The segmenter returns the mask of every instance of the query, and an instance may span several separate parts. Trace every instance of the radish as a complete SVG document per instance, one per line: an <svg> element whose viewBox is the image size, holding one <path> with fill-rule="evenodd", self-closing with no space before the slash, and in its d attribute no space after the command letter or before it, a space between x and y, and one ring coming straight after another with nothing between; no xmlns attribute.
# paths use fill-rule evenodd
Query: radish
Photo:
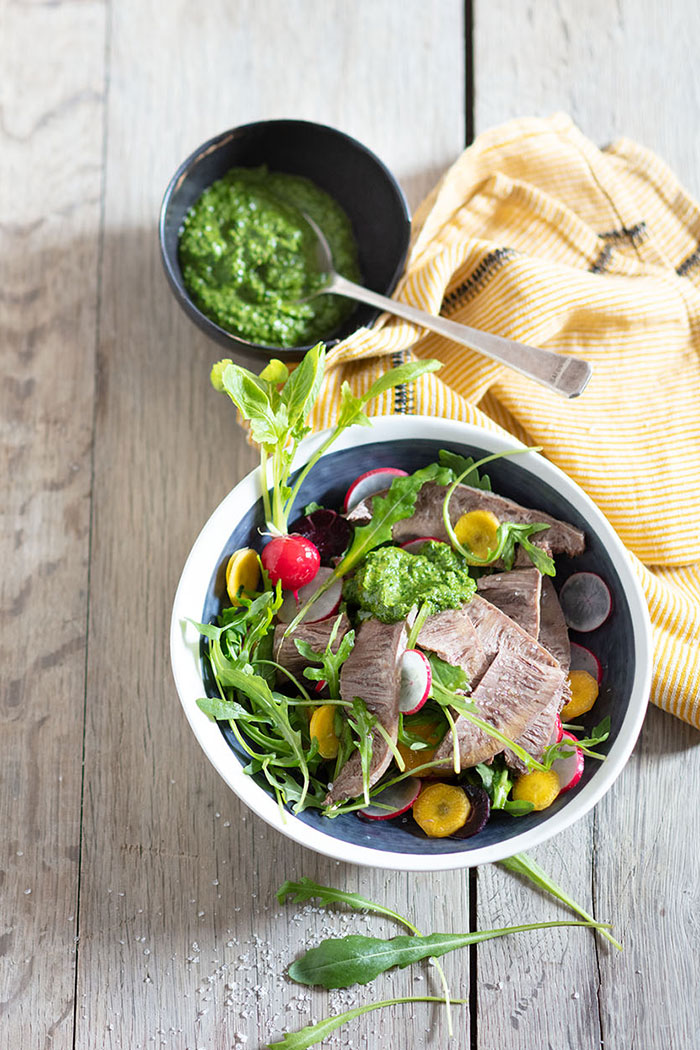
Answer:
<svg viewBox="0 0 700 1050"><path fill-rule="evenodd" d="M320 564L320 553L315 544L302 535L289 534L282 536L274 536L263 549L260 560L273 585L280 581L283 589L295 591L313 581L317 575Z"/></svg>
<svg viewBox="0 0 700 1050"><path fill-rule="evenodd" d="M363 500L377 493L388 489L395 478L401 476L408 476L406 471L398 468L384 467L386 468L377 468L362 474L351 484L347 491L344 502L343 507L345 513L349 512Z"/></svg>
<svg viewBox="0 0 700 1050"><path fill-rule="evenodd" d="M313 596L320 587L325 584L333 574L333 570L328 567L321 567L312 581L295 592L286 595L277 613L278 620L283 623L290 623L299 611L304 603ZM303 621L309 623L319 621L327 618L336 612L340 604L342 592L342 582L339 578L333 582L325 593L320 596L313 606L311 612L311 617Z"/></svg>
<svg viewBox="0 0 700 1050"><path fill-rule="evenodd" d="M358 811L359 815L372 820L388 820L401 815L410 809L420 793L421 787L421 780L416 777L409 777L386 788L375 796L372 804ZM377 803L381 803L382 808L378 807Z"/></svg>
<svg viewBox="0 0 700 1050"><path fill-rule="evenodd" d="M584 670L597 680L599 686L602 682L603 672L601 663L592 651L576 643L571 643L571 659L570 670Z"/></svg>
<svg viewBox="0 0 700 1050"><path fill-rule="evenodd" d="M556 744L560 742L563 736L564 730L563 732L562 722L559 714L557 714L556 719L549 742L549 745Z"/></svg>
<svg viewBox="0 0 700 1050"><path fill-rule="evenodd" d="M427 542L444 542L433 536L423 536L407 541L401 545L402 548L415 555L420 553L420 551Z"/></svg>
<svg viewBox="0 0 700 1050"><path fill-rule="evenodd" d="M554 760L551 767L559 776L560 784L560 794L572 789L580 781L584 768L584 753L577 747L572 747L571 753L558 758ZM576 737L564 730L562 738L571 741L573 746L577 743Z"/></svg>
<svg viewBox="0 0 700 1050"><path fill-rule="evenodd" d="M416 649L408 649L404 651L401 663L401 680L399 696L399 711L404 714L414 714L420 710L430 694L432 682L432 674L430 664L424 653Z"/></svg>
<svg viewBox="0 0 700 1050"><path fill-rule="evenodd" d="M602 578L595 573L582 572L571 575L565 582L559 594L559 601L568 627L576 631L586 633L599 628L609 617L612 607L612 600L609 588Z"/></svg>

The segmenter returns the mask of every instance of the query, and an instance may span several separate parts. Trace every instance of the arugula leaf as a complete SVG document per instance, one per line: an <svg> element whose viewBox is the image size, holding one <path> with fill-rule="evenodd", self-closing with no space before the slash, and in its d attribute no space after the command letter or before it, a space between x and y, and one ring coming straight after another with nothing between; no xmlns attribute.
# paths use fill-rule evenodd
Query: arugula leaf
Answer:
<svg viewBox="0 0 700 1050"><path fill-rule="evenodd" d="M597 745L607 740L610 733L611 716L606 716L601 723L592 730L590 737L586 737L572 741L564 736L562 740L546 747L543 762L548 770L552 765L558 758L568 757L578 749L588 756L599 760L604 761L606 756L591 749Z"/></svg>
<svg viewBox="0 0 700 1050"><path fill-rule="evenodd" d="M331 697L338 697L340 685L339 680L341 667L349 655L354 645L355 635L354 629L345 633L335 653L332 648L342 619L342 613L335 621L324 650L320 651L313 650L309 643L300 639L294 639L297 650L309 663L315 662L320 664L320 668L306 667L303 673L306 678L313 681L325 681Z"/></svg>
<svg viewBox="0 0 700 1050"><path fill-rule="evenodd" d="M358 894L319 884L305 876L298 881L285 881L277 892L277 899L282 905L290 898L295 903L301 903L316 898L320 900L324 905L331 903L343 903L356 910L371 912L389 917L405 926L414 933L418 932L415 926L405 917L385 906L376 903Z"/></svg>
<svg viewBox="0 0 700 1050"><path fill-rule="evenodd" d="M319 985L327 989L346 988L356 984L367 984L385 971L395 967L402 968L427 958L441 956L454 950L506 935L561 926L592 926L598 929L603 925L591 919L583 921L571 920L543 922L457 934L434 933L426 936L404 935L386 939L357 935L326 939L317 947L309 950L289 967L288 974L295 982L306 985Z"/></svg>
<svg viewBox="0 0 700 1050"><path fill-rule="evenodd" d="M450 664L439 657L434 653L428 653L428 658L431 668L432 680L446 690L453 692L460 690L469 690L469 679L462 667Z"/></svg>
<svg viewBox="0 0 700 1050"><path fill-rule="evenodd" d="M295 1033L285 1033L282 1039L276 1042L268 1044L269 1050L305 1050L323 1040L334 1031L347 1022L374 1010L406 1003L430 1002L437 1003L446 1003L447 999L431 996L410 996L408 997L399 997L363 1005L324 1019L317 1023L307 1026ZM469 1000L461 999L455 999L451 1002L458 1004L466 1004Z"/></svg>
<svg viewBox="0 0 700 1050"><path fill-rule="evenodd" d="M441 449L439 453L439 460L440 464L449 468L453 474L452 480L459 478L461 482L468 484L472 487L488 492L492 491L491 481L488 475L480 475L475 467L476 461L471 457L464 457L452 451Z"/></svg>
<svg viewBox="0 0 700 1050"><path fill-rule="evenodd" d="M568 906L583 919L588 922L593 922L592 917L563 889L550 878L535 860L525 853L520 853L498 862L503 867L507 870L528 879L545 892L549 893ZM600 933L612 944L621 951L623 946L608 932L611 924L602 924L598 926Z"/></svg>
<svg viewBox="0 0 700 1050"><path fill-rule="evenodd" d="M352 703L352 715L348 717L348 723L359 739L354 743L360 753L363 787L363 795L366 806L370 804L369 789L370 770L373 748L373 730L378 720L370 714L363 700L356 696Z"/></svg>
<svg viewBox="0 0 700 1050"><path fill-rule="evenodd" d="M324 345L319 343L309 351L291 374L282 362L273 359L258 376L227 359L219 362L211 369L211 380L215 389L227 393L251 428L251 436L260 447L264 510L268 527L282 534L286 533L290 514L299 490L310 470L347 427L355 424L370 425L364 408L370 400L399 383L412 381L422 374L441 368L441 362L433 360L412 362L387 371L360 397L353 395L347 382L341 388L341 405L336 425L322 446L316 450L298 473L293 486L288 481L299 443L310 431L308 420L322 386L326 355ZM268 490L268 468L272 487Z"/></svg>

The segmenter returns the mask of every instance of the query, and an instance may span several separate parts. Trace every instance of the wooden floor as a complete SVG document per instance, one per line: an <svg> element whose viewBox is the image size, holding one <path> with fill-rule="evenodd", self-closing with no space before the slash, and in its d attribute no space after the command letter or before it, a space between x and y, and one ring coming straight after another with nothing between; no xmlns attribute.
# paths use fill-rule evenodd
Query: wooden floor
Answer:
<svg viewBox="0 0 700 1050"><path fill-rule="evenodd" d="M204 139L232 125L273 116L303 117L332 124L362 139L396 172L414 207L474 133L514 115L566 110L597 143L624 133L656 149L694 193L700 193L700 8L691 0L662 5L646 0L475 0L471 7L458 0L103 0L0 0L0 344L2 348L2 644L0 834L0 1049L251 1049L348 1003L370 1001L375 991L307 995L282 974L299 949L329 930L390 930L388 923L277 905L273 892L284 879L305 875L368 895L414 917L421 929L454 931L565 916L555 904L495 868L428 876L361 870L324 860L290 843L252 817L206 763L182 715L168 667L168 619L177 578L193 539L215 505L254 462L227 403L212 393L207 374L218 353L179 311L166 287L157 250L156 223L162 191L179 161ZM695 1050L699 1049L700 757L698 733L653 709L623 776L591 815L536 853L539 863L599 916L612 920L626 948L621 955L579 929L499 940L445 959L453 990L470 1001L456 1012L455 1050ZM447 1047L441 1010L408 1006L365 1016L325 1041L327 1047ZM429 967L383 977L378 997L440 991Z"/></svg>

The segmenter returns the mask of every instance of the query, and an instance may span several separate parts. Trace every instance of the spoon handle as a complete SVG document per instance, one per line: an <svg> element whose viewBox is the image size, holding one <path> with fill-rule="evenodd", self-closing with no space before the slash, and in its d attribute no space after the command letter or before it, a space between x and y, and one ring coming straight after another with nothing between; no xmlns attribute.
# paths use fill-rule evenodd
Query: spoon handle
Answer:
<svg viewBox="0 0 700 1050"><path fill-rule="evenodd" d="M325 291L346 296L379 308L433 331L512 368L562 396L572 398L582 394L591 376L592 369L589 363L581 359L534 347L463 325L425 312L356 284L335 273Z"/></svg>

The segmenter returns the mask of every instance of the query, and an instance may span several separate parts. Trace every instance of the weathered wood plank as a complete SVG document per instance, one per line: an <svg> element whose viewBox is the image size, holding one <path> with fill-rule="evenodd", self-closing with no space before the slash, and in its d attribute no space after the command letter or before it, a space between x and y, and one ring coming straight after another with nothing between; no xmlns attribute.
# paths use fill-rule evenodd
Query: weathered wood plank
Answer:
<svg viewBox="0 0 700 1050"><path fill-rule="evenodd" d="M700 789L700 755L696 732L653 709L629 766L593 815L535 854L541 865L600 917L613 921L626 950L621 955L601 941L593 955L591 938L574 930L560 941L547 937L526 970L497 943L479 950L479 1048L507 1045L510 1050L533 1045L561 1048L635 1046L646 1050L695 1045L699 1040L700 1012L694 990L700 981L697 953L691 945L698 903L697 820L688 802ZM496 5L477 1L474 10L476 132L515 116L567 110L586 134L602 144L624 134L656 149L694 193L699 191L696 110L687 100L698 96L700 77L691 56L700 16L696 5L678 4L670 11L649 3L581 4L568 0L553 7L507 0ZM525 898L500 872L485 869L480 876L479 911L482 924L508 900L505 918L523 914L542 919L553 914L556 906L526 890ZM504 967L503 989L485 986L487 969L494 974Z"/></svg>
<svg viewBox="0 0 700 1050"><path fill-rule="evenodd" d="M86 793L77 1047L208 1047L254 1046L285 1027L297 1027L351 996L308 995L282 978L282 971L300 947L330 928L371 928L365 919L329 918L312 908L278 907L272 893L285 878L303 874L358 890L395 906L435 929L469 925L463 875L432 879L345 868L293 846L249 815L207 766L180 713L168 666L168 618L177 578L196 533L217 502L255 460L238 431L231 405L210 390L207 370L219 354L178 311L161 276L154 228L161 194L175 165L203 139L231 125L269 116L299 116L335 124L364 140L397 172L414 203L463 146L463 40L461 2L320 4L261 2L170 7L167 19L156 0L128 0L113 7L111 34L106 214L96 453L86 753ZM329 1046L396 1045L432 1027L436 1045L445 1041L443 1015L421 1008L364 1019L327 1042ZM433 978L401 972L381 985L388 993L438 987ZM449 960L455 994L467 990L467 958ZM456 1018L466 1048L466 1012ZM434 96L424 89L429 70Z"/></svg>
<svg viewBox="0 0 700 1050"><path fill-rule="evenodd" d="M3 351L3 377L0 386L0 471L3 493L0 509L0 609L2 668L0 691L0 836L2 853L0 923L0 1042L16 1047L72 1047L76 919L78 887L94 371L104 78L104 8L98 3L50 6L3 5L0 33L0 62L3 72L0 106L0 338Z"/></svg>

